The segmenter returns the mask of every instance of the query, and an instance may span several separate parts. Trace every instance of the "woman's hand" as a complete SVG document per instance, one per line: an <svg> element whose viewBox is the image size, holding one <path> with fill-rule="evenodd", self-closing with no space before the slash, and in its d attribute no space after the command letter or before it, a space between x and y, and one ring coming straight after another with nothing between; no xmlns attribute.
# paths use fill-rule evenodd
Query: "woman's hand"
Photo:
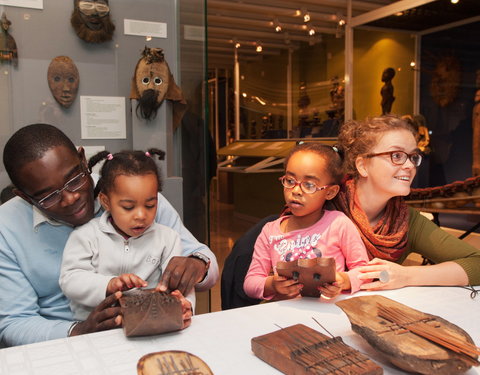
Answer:
<svg viewBox="0 0 480 375"><path fill-rule="evenodd" d="M348 274L344 272L336 272L336 281L330 284L325 284L317 288L321 293L323 297L329 298L333 298L339 295L342 290L347 290L351 288L350 280Z"/></svg>
<svg viewBox="0 0 480 375"><path fill-rule="evenodd" d="M182 307L182 314L183 324L182 329L184 329L191 325L191 321L192 315L193 315L191 302L187 300L179 290L175 290L170 294L180 300Z"/></svg>
<svg viewBox="0 0 480 375"><path fill-rule="evenodd" d="M128 273L130 274L121 274L120 276L112 278L109 282L107 286L106 295L110 295L118 291L123 291L131 289L135 287L139 288L144 287L148 285L145 281L138 276L134 274Z"/></svg>
<svg viewBox="0 0 480 375"><path fill-rule="evenodd" d="M371 279L376 280L362 285L361 284L360 289L365 290L381 290L402 288L409 285L409 278L408 267L403 266L386 260L375 258L369 262L367 266L362 266L357 268L360 273L359 274L358 278L362 280Z"/></svg>

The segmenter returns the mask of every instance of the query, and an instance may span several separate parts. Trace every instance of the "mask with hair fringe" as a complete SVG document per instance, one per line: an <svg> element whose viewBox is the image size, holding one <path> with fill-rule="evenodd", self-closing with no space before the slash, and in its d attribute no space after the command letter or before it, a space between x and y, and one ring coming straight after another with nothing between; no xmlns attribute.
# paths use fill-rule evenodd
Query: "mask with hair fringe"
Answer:
<svg viewBox="0 0 480 375"><path fill-rule="evenodd" d="M136 111L137 115L145 120L150 121L154 119L160 106L165 99L173 102L173 124L175 129L178 126L186 109L186 103L181 89L177 86L166 61L162 49L145 47L141 57L136 66L134 77L132 78L130 98L138 100Z"/></svg>

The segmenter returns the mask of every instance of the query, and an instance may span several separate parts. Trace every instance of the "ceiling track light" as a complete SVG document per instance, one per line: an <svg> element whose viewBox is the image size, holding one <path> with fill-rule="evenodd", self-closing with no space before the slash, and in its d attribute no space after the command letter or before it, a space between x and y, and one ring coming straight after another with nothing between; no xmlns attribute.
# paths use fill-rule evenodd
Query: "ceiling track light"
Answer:
<svg viewBox="0 0 480 375"><path fill-rule="evenodd" d="M308 23L311 19L310 15L307 10L306 8L302 7L301 9L301 13L303 16L303 21L306 23Z"/></svg>
<svg viewBox="0 0 480 375"><path fill-rule="evenodd" d="M261 53L263 50L263 48L260 41L258 41L254 44L256 45L256 49L255 49L257 53Z"/></svg>
<svg viewBox="0 0 480 375"><path fill-rule="evenodd" d="M282 28L279 22L278 18L274 18L273 23L274 28L277 33L281 32L282 30Z"/></svg>
<svg viewBox="0 0 480 375"><path fill-rule="evenodd" d="M311 28L308 32L308 33L310 36L314 36L315 34L316 33L314 28Z"/></svg>

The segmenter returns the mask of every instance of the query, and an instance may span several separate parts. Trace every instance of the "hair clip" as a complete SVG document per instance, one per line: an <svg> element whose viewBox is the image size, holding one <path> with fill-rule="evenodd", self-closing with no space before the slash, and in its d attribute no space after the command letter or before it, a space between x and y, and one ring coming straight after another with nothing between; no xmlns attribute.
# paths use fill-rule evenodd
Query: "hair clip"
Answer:
<svg viewBox="0 0 480 375"><path fill-rule="evenodd" d="M336 152L339 153L339 150L337 146L335 145L333 147L332 145L332 149Z"/></svg>
<svg viewBox="0 0 480 375"><path fill-rule="evenodd" d="M110 152L106 157L107 160L111 161L113 158L113 156Z"/></svg>
<svg viewBox="0 0 480 375"><path fill-rule="evenodd" d="M147 152L146 150L145 154L147 157L151 157L151 155L148 150Z"/></svg>

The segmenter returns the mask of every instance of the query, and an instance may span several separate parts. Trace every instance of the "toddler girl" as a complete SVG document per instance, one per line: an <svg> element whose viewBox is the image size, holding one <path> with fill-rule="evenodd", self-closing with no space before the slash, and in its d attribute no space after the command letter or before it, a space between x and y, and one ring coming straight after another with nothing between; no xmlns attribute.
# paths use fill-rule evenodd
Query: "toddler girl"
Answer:
<svg viewBox="0 0 480 375"><path fill-rule="evenodd" d="M157 149L151 149L146 152L140 151L125 151L114 154L103 151L92 157L88 163L89 170L101 160L105 160L100 172L101 176L95 191L105 211L101 216L74 230L67 241L63 256L60 280L60 285L64 293L71 301L71 307L76 320L84 320L95 307L108 295L133 288L156 288L165 268L172 257L181 255L181 241L177 232L154 221L157 208L157 194L161 186L159 172L152 156L156 154L163 160L164 152ZM186 300L178 290L171 293L181 300L185 327L190 324L191 313L195 298L193 292L188 295Z"/></svg>
<svg viewBox="0 0 480 375"><path fill-rule="evenodd" d="M300 258L333 257L336 263L336 282L318 288L325 297L333 297L339 294L341 290L357 291L361 283L354 268L368 263L366 249L356 228L347 216L338 211L328 211L323 208L326 201L333 199L338 192L342 176L342 161L335 148L317 143L305 143L293 148L285 162L285 174L280 180L284 188L284 198L290 214L266 224L256 241L252 261L244 282L244 290L249 297L260 299L289 299L298 296L303 286L296 281L279 276L275 271L276 261L293 261ZM272 267L274 271L273 277L271 273ZM345 272L346 266L350 271Z"/></svg>

